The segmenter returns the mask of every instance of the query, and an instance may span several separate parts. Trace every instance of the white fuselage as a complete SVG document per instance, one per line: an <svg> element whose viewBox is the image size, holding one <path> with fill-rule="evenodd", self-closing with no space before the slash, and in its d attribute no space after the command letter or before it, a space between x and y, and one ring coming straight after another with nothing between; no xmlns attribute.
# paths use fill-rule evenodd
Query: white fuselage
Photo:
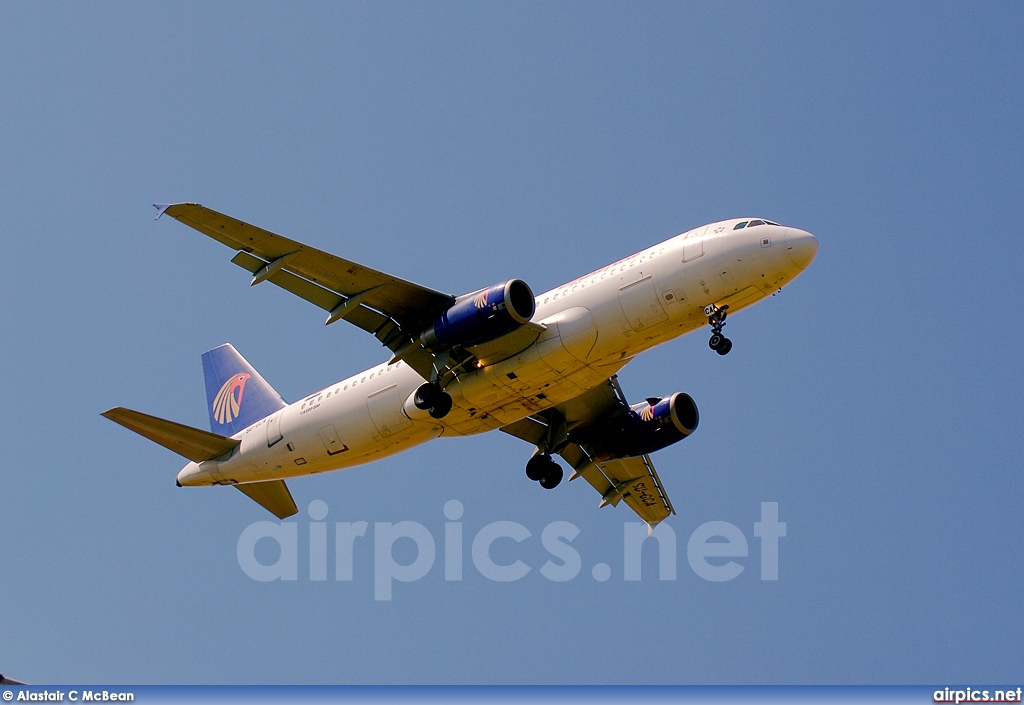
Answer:
<svg viewBox="0 0 1024 705"><path fill-rule="evenodd" d="M571 399L607 380L639 353L708 324L704 309L707 304L728 305L730 314L759 301L789 283L811 262L818 248L815 238L803 230L768 224L734 230L739 218L696 228L537 296L534 320L546 329L531 346L507 359L463 372L445 388L455 403L450 413L439 421L424 415L406 415L402 406L425 379L403 362L382 364L341 381L292 404L233 436L242 442L229 457L187 465L177 476L181 486L258 482L348 468L402 451L441 435L462 436L493 430Z"/></svg>

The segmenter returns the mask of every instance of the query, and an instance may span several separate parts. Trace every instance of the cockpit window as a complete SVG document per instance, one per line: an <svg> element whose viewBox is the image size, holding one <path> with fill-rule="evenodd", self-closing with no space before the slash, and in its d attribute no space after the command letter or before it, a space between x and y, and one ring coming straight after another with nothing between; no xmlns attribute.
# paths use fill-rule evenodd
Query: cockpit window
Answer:
<svg viewBox="0 0 1024 705"><path fill-rule="evenodd" d="M779 224L771 221L767 221L766 219L765 224L779 227Z"/></svg>
<svg viewBox="0 0 1024 705"><path fill-rule="evenodd" d="M738 223L734 226L734 230L742 229L743 228L747 226L747 221L743 221L743 222Z"/></svg>
<svg viewBox="0 0 1024 705"><path fill-rule="evenodd" d="M765 221L761 220L754 220L749 223L748 227L752 227L765 224Z"/></svg>

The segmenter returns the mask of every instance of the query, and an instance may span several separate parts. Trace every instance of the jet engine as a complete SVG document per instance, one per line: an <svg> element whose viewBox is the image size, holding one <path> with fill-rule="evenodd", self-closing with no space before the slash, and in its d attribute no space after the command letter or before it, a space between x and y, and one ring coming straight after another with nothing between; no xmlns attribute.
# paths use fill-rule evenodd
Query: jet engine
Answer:
<svg viewBox="0 0 1024 705"><path fill-rule="evenodd" d="M649 454L682 440L694 432L699 424L698 409L692 398L686 393L677 393L665 398L652 397L642 403L619 409L603 419L570 433L569 440L583 444L588 444L604 459L632 457Z"/></svg>
<svg viewBox="0 0 1024 705"><path fill-rule="evenodd" d="M427 349L434 352L460 347L465 347L490 341L515 330L530 321L535 311L535 298L529 286L521 280L513 279L506 282L459 297L454 304L431 324L420 336L420 340Z"/></svg>

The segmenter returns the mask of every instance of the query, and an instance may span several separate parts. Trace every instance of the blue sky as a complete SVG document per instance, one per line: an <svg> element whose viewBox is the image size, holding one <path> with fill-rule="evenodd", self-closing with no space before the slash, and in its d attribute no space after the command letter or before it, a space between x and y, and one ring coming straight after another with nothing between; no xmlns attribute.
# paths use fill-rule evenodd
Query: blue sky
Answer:
<svg viewBox="0 0 1024 705"><path fill-rule="evenodd" d="M7 3L0 13L0 200L4 260L0 388L5 439L0 544L1 672L28 682L369 683L978 683L1019 680L1022 637L1021 316L1022 9L1018 3L823 3L102 4ZM115 404L206 427L200 353L230 340L289 401L384 359L377 342L352 327L322 325L322 312L274 287L250 287L225 248L168 219L152 222L155 202L194 201L374 267L455 294L519 276L539 292L702 223L755 214L814 232L821 250L811 269L779 295L728 321L734 351L720 359L698 333L650 351L619 375L631 398L686 390L701 407L700 431L654 457L676 509L677 578L659 582L655 548L645 548L642 580L623 578L624 508L598 510L596 493L576 481L545 493L523 475L529 447L502 434L433 443L363 468L296 481L299 579L257 583L235 558L239 536L267 514L232 489L175 489L181 459L98 416ZM374 539L356 544L352 582L308 580L309 502L326 502L329 522L419 522L437 539L439 559L423 580L396 584L391 602L374 601ZM707 582L688 566L686 544L698 527L712 520L736 525L750 545L742 574L728 582ZM494 559L532 567L518 582L491 582L471 567L469 542L493 521L519 522L532 537L495 544ZM542 531L556 520L576 525L581 574L561 584L543 578ZM788 533L780 541L778 582L761 581L755 527L762 502L776 502ZM445 582L441 550L447 501L463 503L464 580ZM591 577L597 562L612 567L605 583ZM399 561L415 557L408 543L394 546Z"/></svg>

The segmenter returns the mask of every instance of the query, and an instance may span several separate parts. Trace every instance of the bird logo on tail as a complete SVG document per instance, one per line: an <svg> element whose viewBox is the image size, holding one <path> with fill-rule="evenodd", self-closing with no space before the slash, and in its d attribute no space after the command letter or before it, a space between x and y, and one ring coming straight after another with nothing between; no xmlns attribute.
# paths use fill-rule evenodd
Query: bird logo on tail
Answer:
<svg viewBox="0 0 1024 705"><path fill-rule="evenodd" d="M242 400L245 384L251 375L244 373L240 373L228 379L220 389L214 399L212 408L213 416L219 424L228 424L238 416Z"/></svg>

